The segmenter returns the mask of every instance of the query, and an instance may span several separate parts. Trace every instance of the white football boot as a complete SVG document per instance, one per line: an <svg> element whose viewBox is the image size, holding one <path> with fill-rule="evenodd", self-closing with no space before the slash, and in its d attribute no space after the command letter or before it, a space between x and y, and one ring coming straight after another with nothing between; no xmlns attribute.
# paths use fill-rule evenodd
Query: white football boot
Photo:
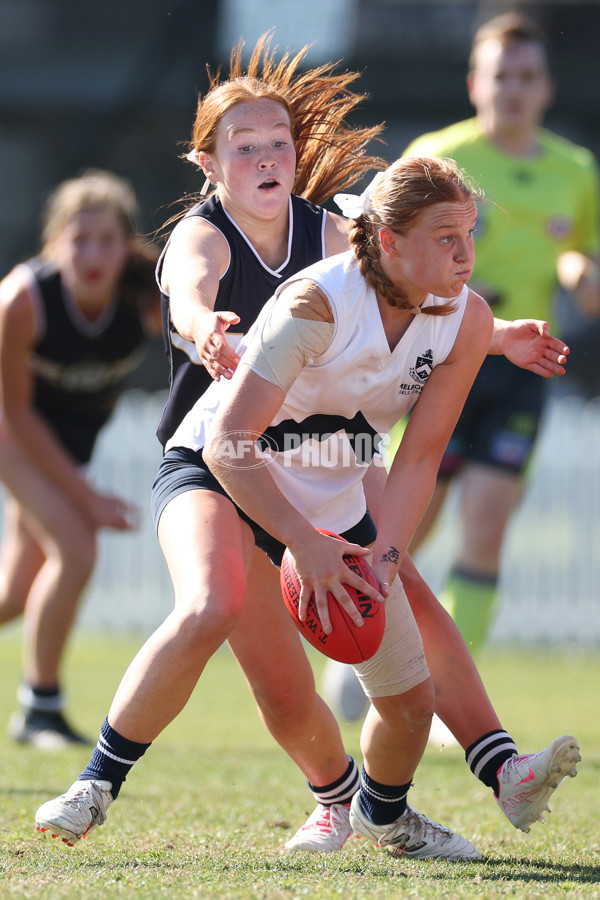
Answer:
<svg viewBox="0 0 600 900"><path fill-rule="evenodd" d="M556 739L544 750L534 754L514 756L505 761L498 772L499 793L496 799L501 809L513 825L525 832L530 831L529 826L536 821L545 822L544 812L550 812L548 805L549 798L566 777L575 777L577 773L576 765L581 759L578 743L574 737L567 735Z"/></svg>
<svg viewBox="0 0 600 900"><path fill-rule="evenodd" d="M62 795L41 805L36 813L36 829L42 832L50 832L53 838L60 838L69 846L73 846L75 841L87 837L93 828L104 823L107 811L113 801L110 782L99 780L78 780Z"/></svg>
<svg viewBox="0 0 600 900"><path fill-rule="evenodd" d="M350 803L327 806L318 805L307 821L285 845L287 850L301 850L317 852L331 852L341 850L347 839L353 832L349 821Z"/></svg>
<svg viewBox="0 0 600 900"><path fill-rule="evenodd" d="M369 820L362 808L359 792L353 796L350 812L350 823L355 833L375 843L378 847L390 849L394 856L404 856L408 858L423 858L444 859L453 861L464 860L482 860L482 854L466 839L409 807L396 821L385 825L376 825Z"/></svg>

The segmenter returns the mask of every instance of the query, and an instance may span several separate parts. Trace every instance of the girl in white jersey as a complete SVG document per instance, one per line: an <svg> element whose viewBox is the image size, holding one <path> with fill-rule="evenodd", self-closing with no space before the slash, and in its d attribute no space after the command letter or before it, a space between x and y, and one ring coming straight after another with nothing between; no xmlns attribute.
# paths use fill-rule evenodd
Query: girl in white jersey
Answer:
<svg viewBox="0 0 600 900"><path fill-rule="evenodd" d="M344 581L378 598L356 574L349 577L339 542L316 531L317 526L345 532L364 523L366 506L360 483L365 467L352 460L331 470L329 455L324 479L314 453L309 463L305 447L336 429L348 432L359 425L384 433L410 408L415 407L383 493L372 565L387 598L385 635L379 651L356 671L371 702L361 740L364 757L360 791L353 797L350 818L355 833L416 856L480 858L471 843L409 809L406 799L413 775L425 746L434 705L434 691L419 632L396 572L433 489L438 463L473 379L489 347L494 322L488 305L465 287L473 267L473 231L476 220L475 196L451 161L400 160L378 179L349 234L353 252L311 267L289 282L264 309L247 339L248 347L231 384L213 385L173 436L172 445L203 449L204 459L245 516L292 551L302 584L299 615L304 616L312 593L325 630L330 631L328 596L330 592L359 626L361 617L343 588ZM283 452L275 455L270 466L262 464L271 451L248 446L248 434L274 439ZM224 453L237 433L243 437L236 453ZM355 544L348 549L363 555L368 552ZM319 484L319 495L310 489L313 481ZM244 553L244 527L239 548Z"/></svg>
<svg viewBox="0 0 600 900"><path fill-rule="evenodd" d="M384 491L371 560L386 600L386 627L382 645L373 658L355 668L371 703L361 738L364 759L360 791L353 797L350 818L355 833L411 854L454 858L481 858L468 841L411 810L406 801L411 781L427 740L436 698L419 631L396 571L432 491L439 461L476 373L487 352L493 329L493 316L485 301L465 288L473 267L473 231L477 217L475 196L451 161L399 160L379 177L350 232L352 251L311 267L283 287L264 309L247 338L248 346L231 383L213 384L175 433L171 445L203 449L204 460L235 503L255 524L291 550L301 582L300 615L304 617L312 593L325 631L331 631L327 599L330 592L359 626L362 618L343 587L345 581L378 599L377 593L355 574L349 578L339 542L320 533L318 527L344 532L365 522L366 504L360 481L367 467L352 458L332 468L313 455L309 463L304 450L332 431L356 430L386 432L409 408L415 407ZM270 452L248 443L247 435L263 435L282 448L269 465L261 464ZM239 553L244 554L246 528L240 525ZM369 551L354 544L345 550L365 556ZM228 452L237 433L241 437L235 453Z"/></svg>

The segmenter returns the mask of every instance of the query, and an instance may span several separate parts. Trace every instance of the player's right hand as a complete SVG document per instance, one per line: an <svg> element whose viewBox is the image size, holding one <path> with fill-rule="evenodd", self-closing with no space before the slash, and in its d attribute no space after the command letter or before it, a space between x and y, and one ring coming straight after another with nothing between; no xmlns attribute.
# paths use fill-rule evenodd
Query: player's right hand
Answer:
<svg viewBox="0 0 600 900"><path fill-rule="evenodd" d="M230 326L239 322L241 317L230 311L210 312L202 317L194 335L196 348L201 362L214 380L219 381L221 377L228 379L232 377L240 358L227 339L225 332Z"/></svg>
<svg viewBox="0 0 600 900"><path fill-rule="evenodd" d="M92 501L89 506L88 511L93 523L96 528L107 528L122 531L133 530L139 528L140 512L136 507L118 497L111 495L94 492L92 496Z"/></svg>
<svg viewBox="0 0 600 900"><path fill-rule="evenodd" d="M329 593L334 598L350 617L356 627L362 627L364 623L362 616L354 601L346 590L345 584L367 595L376 602L381 602L384 598L381 593L348 567L344 561L344 555L368 556L371 549L327 536L315 530L314 539L303 542L295 551L290 548L301 587L299 599L298 614L300 621L306 621L309 604L313 594L318 615L325 633L330 634L332 629L329 611Z"/></svg>

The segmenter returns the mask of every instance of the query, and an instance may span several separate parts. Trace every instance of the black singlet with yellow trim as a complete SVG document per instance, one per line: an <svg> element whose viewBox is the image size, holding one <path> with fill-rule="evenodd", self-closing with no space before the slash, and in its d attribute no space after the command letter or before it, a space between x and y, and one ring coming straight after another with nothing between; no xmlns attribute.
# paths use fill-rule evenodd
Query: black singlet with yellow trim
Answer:
<svg viewBox="0 0 600 900"><path fill-rule="evenodd" d="M235 346L241 336L247 332L265 303L283 281L305 267L323 258L325 254L324 226L325 216L323 209L295 195L291 195L290 212L290 235L288 256L279 269L273 270L266 266L245 236L225 210L215 194L192 208L186 215L205 218L223 234L230 248L230 264L220 281L214 308L218 311L234 311L241 320L227 331L228 337ZM157 431L158 438L164 446L198 398L210 386L211 378L200 361L194 344L180 337L175 330L170 315L169 297L161 291L162 327L166 353L170 368L170 391ZM157 279L160 286L164 250L157 267Z"/></svg>
<svg viewBox="0 0 600 900"><path fill-rule="evenodd" d="M63 285L61 276L55 264L36 258L23 264L32 272L40 303L38 337L30 359L34 374L34 407L53 429L64 446L79 463L87 463L91 457L95 441L100 430L110 416L122 391L126 376L139 364L146 335L138 311L134 305L118 298L95 323L86 320Z"/></svg>

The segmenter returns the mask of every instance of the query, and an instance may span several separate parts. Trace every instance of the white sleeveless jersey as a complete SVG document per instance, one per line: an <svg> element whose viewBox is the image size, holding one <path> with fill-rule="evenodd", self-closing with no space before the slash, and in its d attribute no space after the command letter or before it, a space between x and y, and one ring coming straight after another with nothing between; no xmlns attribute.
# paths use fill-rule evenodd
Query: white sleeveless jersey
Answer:
<svg viewBox="0 0 600 900"><path fill-rule="evenodd" d="M264 462L285 497L315 526L341 532L353 527L363 516L366 509L362 480L375 449L385 450L389 430L415 405L433 368L444 361L454 345L467 302L468 290L466 285L455 301L456 311L448 316L416 315L393 351L389 348L375 294L361 274L351 251L311 265L282 285L277 294L293 281L306 278L315 282L329 299L335 324L333 340L326 352L308 363L291 386L275 419L261 438ZM219 402L236 383L235 378L214 383L196 403L166 447L202 448ZM261 330L274 300L268 302L242 342L246 347ZM422 307L445 304L449 301L429 295ZM236 436L232 435L227 452L236 453Z"/></svg>

